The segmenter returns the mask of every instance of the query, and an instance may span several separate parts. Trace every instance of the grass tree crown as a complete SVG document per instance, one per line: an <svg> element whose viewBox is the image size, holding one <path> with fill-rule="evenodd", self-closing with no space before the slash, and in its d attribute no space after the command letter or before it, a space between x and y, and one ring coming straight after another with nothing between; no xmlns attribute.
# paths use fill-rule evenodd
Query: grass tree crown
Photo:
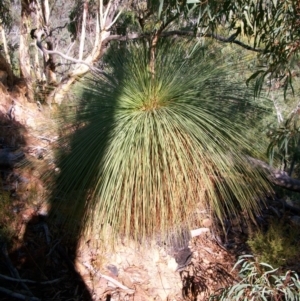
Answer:
<svg viewBox="0 0 300 301"><path fill-rule="evenodd" d="M142 45L136 45L109 55L106 62L106 72L83 82L82 88L76 110L68 111L67 126L76 125L76 131L65 131L65 152L61 159L61 172L57 179L57 188L65 196L61 206L69 206L68 212L71 216L77 213L82 218L81 225L84 233L97 234L108 224L113 234L127 235L139 240L159 233L164 234L186 227L199 226L199 212L204 209L212 212L221 220L227 212L237 214L241 210L250 215L258 209L258 200L269 188L264 176L247 161L244 154L252 150L243 134L247 129L247 121L258 118L262 111L254 102L250 94L241 83L234 81L234 71L231 71L211 54L205 54L200 47L190 47L182 44L160 43L157 49L155 61L155 73L149 71L149 57L146 47Z"/></svg>

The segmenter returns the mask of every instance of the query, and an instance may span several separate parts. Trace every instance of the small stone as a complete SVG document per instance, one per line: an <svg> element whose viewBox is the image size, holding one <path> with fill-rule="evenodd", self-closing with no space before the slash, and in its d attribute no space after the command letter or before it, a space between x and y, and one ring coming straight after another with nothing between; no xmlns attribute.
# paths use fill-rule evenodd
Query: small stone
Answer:
<svg viewBox="0 0 300 301"><path fill-rule="evenodd" d="M202 224L205 228L208 228L212 226L212 220L208 218L204 218L206 219L203 219Z"/></svg>

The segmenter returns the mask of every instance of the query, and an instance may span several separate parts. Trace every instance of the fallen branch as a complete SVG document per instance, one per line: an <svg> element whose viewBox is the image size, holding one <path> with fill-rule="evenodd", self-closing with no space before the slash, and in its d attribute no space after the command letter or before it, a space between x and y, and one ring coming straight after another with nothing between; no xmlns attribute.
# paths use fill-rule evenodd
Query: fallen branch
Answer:
<svg viewBox="0 0 300 301"><path fill-rule="evenodd" d="M294 202L290 200L286 199L287 200L283 199L279 199L279 203L280 201L284 209L287 209L297 214L299 214L300 212L300 203L298 206L294 204Z"/></svg>
<svg viewBox="0 0 300 301"><path fill-rule="evenodd" d="M249 162L256 166L260 167L261 168L267 173L269 181L274 184L281 187L292 191L299 192L300 192L300 181L299 179L291 178L286 172L278 170L272 167L266 163L258 159L252 158L253 157L248 157Z"/></svg>

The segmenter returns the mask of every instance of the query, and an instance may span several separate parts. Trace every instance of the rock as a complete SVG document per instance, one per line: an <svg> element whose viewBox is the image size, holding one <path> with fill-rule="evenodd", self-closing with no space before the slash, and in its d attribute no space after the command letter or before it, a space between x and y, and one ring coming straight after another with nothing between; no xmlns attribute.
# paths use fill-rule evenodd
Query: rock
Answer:
<svg viewBox="0 0 300 301"><path fill-rule="evenodd" d="M117 277L118 275L118 269L115 265L111 264L107 265L106 267L113 275Z"/></svg>
<svg viewBox="0 0 300 301"><path fill-rule="evenodd" d="M193 254L191 250L187 247L177 252L176 256L175 254L175 259L178 264L177 270L180 270L184 268L190 264L192 258L192 254Z"/></svg>
<svg viewBox="0 0 300 301"><path fill-rule="evenodd" d="M176 262L175 258L169 258L168 263L167 261L167 265L170 270L175 272L177 270L178 266L177 262Z"/></svg>

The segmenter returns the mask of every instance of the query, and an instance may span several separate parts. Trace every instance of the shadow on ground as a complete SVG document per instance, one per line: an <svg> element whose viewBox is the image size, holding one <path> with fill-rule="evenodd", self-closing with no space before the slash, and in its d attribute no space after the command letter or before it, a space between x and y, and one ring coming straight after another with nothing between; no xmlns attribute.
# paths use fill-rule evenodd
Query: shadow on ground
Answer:
<svg viewBox="0 0 300 301"><path fill-rule="evenodd" d="M20 167L26 157L26 139L27 129L7 114L0 113L0 171L1 175L0 182L0 301L29 300L35 301L40 300L92 300L91 296L80 276L74 268L74 260L76 252L76 242L63 235L57 228L49 229L47 218L39 213L40 209L38 205L30 207L29 200L24 196L28 193L28 189L23 190L23 193L19 192L19 187L27 185L28 180L19 173Z"/></svg>

